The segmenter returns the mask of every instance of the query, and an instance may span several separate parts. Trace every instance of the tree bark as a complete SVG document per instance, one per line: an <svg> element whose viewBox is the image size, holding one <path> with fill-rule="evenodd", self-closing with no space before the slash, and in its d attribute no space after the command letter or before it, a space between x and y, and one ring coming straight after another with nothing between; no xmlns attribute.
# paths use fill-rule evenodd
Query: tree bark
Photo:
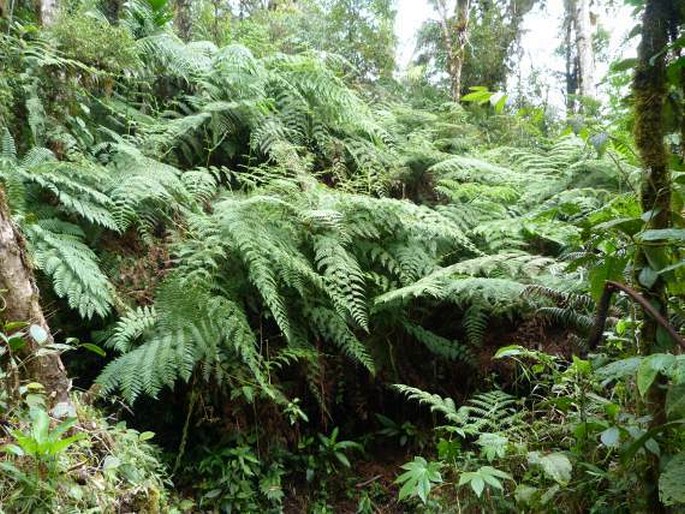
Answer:
<svg viewBox="0 0 685 514"><path fill-rule="evenodd" d="M59 10L59 0L39 0L39 16L41 24L46 27L52 25L55 21L57 17Z"/></svg>
<svg viewBox="0 0 685 514"><path fill-rule="evenodd" d="M191 4L191 0L176 0L174 5L175 9L174 23L177 32L179 36L183 41L188 42L190 39L192 25L191 22L191 14L190 10Z"/></svg>
<svg viewBox="0 0 685 514"><path fill-rule="evenodd" d="M572 0L566 0L565 7L564 27L565 63L566 93L566 104L567 110L570 114L575 111L576 98L578 83L578 68L576 54L572 45L574 29L573 4Z"/></svg>
<svg viewBox="0 0 685 514"><path fill-rule="evenodd" d="M0 186L0 296L4 301L4 309L0 312L0 316L5 322L16 321L28 322L42 327L48 335L47 344L54 342L48 326L39 303L39 294L25 248L24 240L11 219L4 191ZM63 402L70 405L68 393L71 385L58 352L38 356L36 352L42 346L28 336L26 344L18 356L24 361L28 378L42 384L46 389L52 405Z"/></svg>
<svg viewBox="0 0 685 514"><path fill-rule="evenodd" d="M595 59L592 43L593 30L589 6L590 0L565 0L564 4L565 14L564 20L565 42L567 110L571 113L577 112L582 105L578 97L596 98L597 92L596 88Z"/></svg>
<svg viewBox="0 0 685 514"><path fill-rule="evenodd" d="M593 31L590 14L589 0L576 0L575 18L576 36L576 44L578 56L578 65L579 69L578 78L578 87L580 95L585 97L596 98L595 60L592 44L592 37Z"/></svg>
<svg viewBox="0 0 685 514"><path fill-rule="evenodd" d="M470 11L470 0L457 0L454 16L450 16L448 12L445 0L436 0L436 5L440 19L440 24L447 55L447 60L448 74L450 78L450 90L453 101L460 102L462 85L461 80L465 54L466 45L468 44L468 35Z"/></svg>
<svg viewBox="0 0 685 514"><path fill-rule="evenodd" d="M633 93L635 109L635 141L642 162L641 203L643 212L650 214L645 229L665 229L671 225L671 188L667 149L664 143L665 132L663 114L663 109L667 94L666 79L666 56L664 51L669 41L669 28L672 4L671 0L647 0L642 21L642 37L638 50L638 61L633 82ZM663 251L660 247L640 248L637 254L635 266L636 280L641 293L658 311L663 317L667 318L666 286L661 276L650 287L640 284L639 275L642 270L650 266L648 251L655 252ZM652 417L651 429L666 423L665 400L665 378L661 375L647 393L646 405ZM649 462L644 479L648 492L649 510L654 513L667 512L660 500L658 491L659 457L649 454ZM658 346L657 339L658 325L651 317L643 320L640 341L640 350L643 355L670 349Z"/></svg>

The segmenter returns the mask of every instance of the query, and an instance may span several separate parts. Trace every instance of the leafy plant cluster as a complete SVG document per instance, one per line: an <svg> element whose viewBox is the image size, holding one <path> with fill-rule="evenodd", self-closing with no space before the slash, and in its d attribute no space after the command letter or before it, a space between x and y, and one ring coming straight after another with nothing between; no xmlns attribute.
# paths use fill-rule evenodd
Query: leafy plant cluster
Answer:
<svg viewBox="0 0 685 514"><path fill-rule="evenodd" d="M0 392L0 414L4 422L0 436L0 501L8 511L20 513L68 511L73 512L109 512L121 510L131 510L139 512L169 512L170 499L166 490L169 480L160 458L160 451L148 442L155 435L151 432L140 432L126 427L124 421L112 424L100 413L85 402L76 401L70 409L59 405L50 410L48 397L42 384L34 382L20 385L10 370L2 373L3 383L9 385ZM40 327L33 325L24 331L16 331L16 324L4 325L2 334L3 350L9 348L16 349L27 336L41 341ZM61 351L43 344L43 351ZM26 362L14 361L13 367L23 366ZM3 360L8 358L7 352L3 352Z"/></svg>
<svg viewBox="0 0 685 514"><path fill-rule="evenodd" d="M513 360L521 373L517 386L529 394L517 398L500 390L475 395L459 409L452 400L406 386L396 386L399 392L439 413L448 424L438 427L437 460L426 461L422 456L403 466L406 471L398 477L401 498L415 497L428 504L458 502L467 510L484 504L499 512L527 510L543 511L561 503L578 510L626 512L649 508L642 503L645 494L633 494L627 502L625 490L637 492L651 486L643 482L641 474L647 453L663 455L667 463L658 485L661 498L665 505L680 505L683 501L679 478L683 473L679 449L682 444L680 355L660 354L614 360L604 353L587 360L574 357L573 362L565 362L556 356L518 346L500 348L494 358ZM668 375L668 422L656 428L649 428L649 420L634 399L644 395L660 371Z"/></svg>
<svg viewBox="0 0 685 514"><path fill-rule="evenodd" d="M673 326L683 326L682 218L667 230L647 230L637 194L640 171L629 145L597 126L559 133L544 132L537 112L505 113L506 100L479 88L463 99L472 106L431 104L429 109L416 109L391 94L369 102L363 91L349 85L348 63L334 54L282 53L220 40L184 42L170 30L171 12L164 2L133 1L122 5L116 19L89 4L77 5L47 31L16 22L0 38L0 122L1 126L0 180L48 297L60 312L66 334L76 331L102 344L94 393L105 399L119 393L132 408L162 397L186 416L176 466L198 494L196 500L181 507L246 512L283 509L292 491L307 491L307 508L327 508L335 473L351 467L349 458L362 447L340 435L365 429L376 412L381 436L398 437L404 450L420 449L422 421L385 411L393 382L408 398L428 405L446 419L435 448L404 465L399 480L399 499L413 498L436 509L455 502L466 508L543 511L559 501L578 509L619 509L624 492L646 487L639 474L650 451L669 456L660 486L664 503L680 503L680 359L668 352L635 356L641 319L624 297L609 308L607 354L571 360L516 346L499 353L521 361L512 386L474 394L461 407L448 397L471 386L490 371L489 354L508 332L529 345L541 336L565 347L557 353L588 352L581 340L592 330L594 311L606 281L666 282ZM166 506L163 475L146 436L120 426L82 430L89 414L58 422L27 386L12 386L26 406L14 412L5 443L8 501L29 509L48 509L58 501L84 509L101 507L115 489L134 487L124 501L152 511ZM661 373L669 378L669 424L654 433L638 400ZM5 360L24 335L24 325L7 328ZM102 493L81 485L73 474L84 468ZM676 174L673 202L682 206L684 181ZM359 511L373 510L372 493L363 491ZM636 267L636 250L646 251L650 266ZM259 448L279 448L268 458ZM232 435L216 445L216 433Z"/></svg>

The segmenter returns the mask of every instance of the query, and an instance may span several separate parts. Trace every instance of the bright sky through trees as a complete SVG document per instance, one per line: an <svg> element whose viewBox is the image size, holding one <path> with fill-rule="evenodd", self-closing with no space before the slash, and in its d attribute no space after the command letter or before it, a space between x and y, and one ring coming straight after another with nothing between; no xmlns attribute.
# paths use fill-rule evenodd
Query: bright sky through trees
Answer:
<svg viewBox="0 0 685 514"><path fill-rule="evenodd" d="M564 62L562 55L557 55L555 51L561 44L561 21L563 17L563 3L559 0L547 1L545 7L536 7L524 20L522 44L523 52L521 64L518 69L523 83L529 82L532 75L537 72L544 84L549 101L553 105L563 108L564 104L563 84ZM396 33L398 37L397 63L400 70L404 70L411 63L416 43L416 33L425 21L436 15L427 0L397 0ZM634 55L634 44L626 43L627 35L634 25L629 6L612 7L610 14L603 11L599 13L599 22L611 35L608 51L610 59L617 58L621 55ZM597 62L597 77L602 81L608 69L608 64ZM515 87L518 77L510 77L510 88Z"/></svg>

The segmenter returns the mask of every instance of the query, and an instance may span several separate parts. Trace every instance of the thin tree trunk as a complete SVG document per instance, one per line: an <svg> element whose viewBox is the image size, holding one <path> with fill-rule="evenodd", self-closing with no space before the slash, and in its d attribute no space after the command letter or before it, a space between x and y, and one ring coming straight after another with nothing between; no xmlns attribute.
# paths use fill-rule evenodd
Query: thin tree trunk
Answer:
<svg viewBox="0 0 685 514"><path fill-rule="evenodd" d="M457 0L456 9L453 17L448 14L447 7L445 0L437 0L436 4L440 18L440 24L447 55L448 74L450 78L450 91L452 98L455 102L459 102L461 97L461 91L462 87L461 80L465 54L466 45L468 44L468 34L470 10L470 0Z"/></svg>
<svg viewBox="0 0 685 514"><path fill-rule="evenodd" d="M635 139L642 163L641 203L643 212L650 213L645 229L663 229L671 226L671 189L667 150L664 144L664 129L663 108L666 97L666 66L664 50L668 43L671 0L647 0L642 22L642 38L638 50L638 62L633 83L633 93L635 109ZM666 421L664 377L660 377L647 393L647 407L652 417L651 428L663 425ZM658 491L659 457L649 453L649 463L644 481L647 488L650 512L658 513L667 511L660 501ZM658 278L651 286L639 285L642 294L666 319L667 315L666 289L662 278ZM649 317L643 321L640 341L642 354L646 355L669 349L657 346L657 323ZM636 274L649 267L650 263L645 249L640 249L636 259ZM660 248L656 247L649 250L659 252Z"/></svg>
<svg viewBox="0 0 685 514"><path fill-rule="evenodd" d="M566 81L566 105L568 113L573 113L575 109L577 90L577 64L576 55L572 44L574 28L573 0L566 0L565 5L565 11L564 24L565 38L564 42L565 46L565 59L566 71L565 75Z"/></svg>
<svg viewBox="0 0 685 514"><path fill-rule="evenodd" d="M174 5L175 9L174 23L177 32L179 36L183 41L188 42L190 39L192 25L191 22L191 15L190 10L191 4L191 0L176 0Z"/></svg>
<svg viewBox="0 0 685 514"><path fill-rule="evenodd" d="M5 322L16 321L28 322L42 327L48 335L47 343L52 343L53 339L39 303L39 294L25 248L24 240L11 219L4 191L0 186L0 296L4 301L4 310L0 311L0 315ZM71 385L58 353L50 353L40 356L35 353L41 346L29 336L27 341L19 356L26 363L27 378L43 384L50 397L50 401L53 405L62 402L70 404L68 393Z"/></svg>
<svg viewBox="0 0 685 514"><path fill-rule="evenodd" d="M575 20L576 36L576 43L578 55L579 73L579 92L581 96L595 98L596 94L595 65L594 53L592 45L592 37L593 31L590 14L589 0L576 0Z"/></svg>
<svg viewBox="0 0 685 514"><path fill-rule="evenodd" d="M680 158L681 164L685 164L685 103L681 112L680 129ZM682 98L685 98L685 67L681 69L681 92Z"/></svg>
<svg viewBox="0 0 685 514"><path fill-rule="evenodd" d="M46 27L52 25L55 21L57 17L59 10L59 0L39 0L39 16L41 24Z"/></svg>

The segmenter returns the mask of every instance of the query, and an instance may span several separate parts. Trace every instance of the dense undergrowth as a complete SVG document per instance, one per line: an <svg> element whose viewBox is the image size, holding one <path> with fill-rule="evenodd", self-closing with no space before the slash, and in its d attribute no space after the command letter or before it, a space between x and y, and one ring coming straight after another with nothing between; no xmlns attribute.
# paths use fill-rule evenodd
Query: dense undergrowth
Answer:
<svg viewBox="0 0 685 514"><path fill-rule="evenodd" d="M1 409L5 424L0 499L6 512L406 512L548 511L561 504L567 512L634 512L648 509L639 491L659 486L664 503L682 503L682 358L667 352L637 355L640 313L623 297L608 312L609 339L599 349L586 346L605 280L630 281L636 248L656 242L667 250L655 271L667 284L674 327L683 330L682 244L683 171L674 171L674 232L644 231L638 195L641 174L622 119L607 127L592 119L574 130L546 119L544 110L498 113L488 104L464 107L447 102L419 108L390 94L377 103L345 83L349 64L331 55L269 53L258 58L242 40L221 47L205 41L182 42L168 30L162 4L127 2L116 25L87 4L76 6L47 30L14 20L0 38L1 181L40 275L41 293L76 385L89 391L66 421L51 420L38 384L8 385ZM654 432L641 399L660 371L667 375L669 424ZM666 457L660 484L645 484L641 474L651 451ZM124 418L141 432L104 420Z"/></svg>

